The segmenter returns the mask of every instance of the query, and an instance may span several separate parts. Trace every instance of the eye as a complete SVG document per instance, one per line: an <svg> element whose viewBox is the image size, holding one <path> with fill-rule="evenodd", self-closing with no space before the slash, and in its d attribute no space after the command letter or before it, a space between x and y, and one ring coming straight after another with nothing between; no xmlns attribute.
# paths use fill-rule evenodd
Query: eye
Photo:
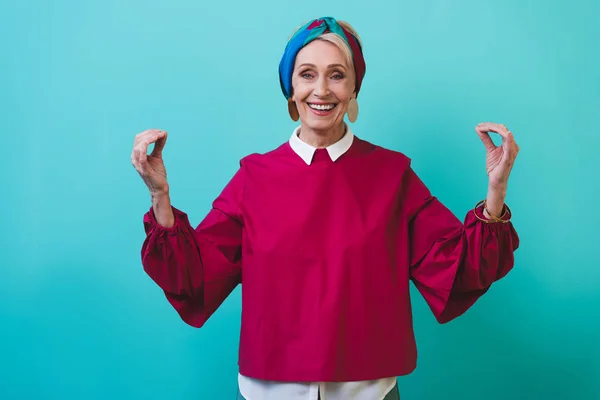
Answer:
<svg viewBox="0 0 600 400"><path fill-rule="evenodd" d="M313 78L313 74L312 73L308 71L305 71L300 73L300 77L304 78L305 79L311 79Z"/></svg>
<svg viewBox="0 0 600 400"><path fill-rule="evenodd" d="M333 79L338 80L344 79L344 75L342 73L336 72L332 77Z"/></svg>

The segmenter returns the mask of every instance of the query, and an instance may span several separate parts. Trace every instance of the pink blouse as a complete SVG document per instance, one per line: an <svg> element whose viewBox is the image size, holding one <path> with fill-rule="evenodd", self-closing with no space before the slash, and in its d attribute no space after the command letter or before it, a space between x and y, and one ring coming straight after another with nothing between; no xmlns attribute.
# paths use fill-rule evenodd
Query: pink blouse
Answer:
<svg viewBox="0 0 600 400"><path fill-rule="evenodd" d="M413 282L441 324L462 314L498 280L505 276L513 266L519 239L512 223L484 223L475 218L473 209L468 212L463 223L432 195L410 166L410 159L401 153L385 149L355 137L351 147L334 162L324 148L316 150L312 163L307 164L286 143L266 154L252 154L241 160L239 169L214 202L212 208L196 228L192 227L185 213L174 207L175 225L169 229L157 224L151 208L143 218L147 235L142 248L142 263L147 274L158 284L182 319L191 326L201 327L238 284L242 284L242 314L239 359L240 373L250 378L281 381L339 382L367 380L408 374L415 368L417 355L412 320L409 283Z"/></svg>

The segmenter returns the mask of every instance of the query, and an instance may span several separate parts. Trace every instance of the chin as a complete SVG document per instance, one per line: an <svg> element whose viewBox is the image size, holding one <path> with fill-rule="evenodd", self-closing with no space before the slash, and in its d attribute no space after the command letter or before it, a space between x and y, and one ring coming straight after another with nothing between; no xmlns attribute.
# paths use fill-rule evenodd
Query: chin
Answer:
<svg viewBox="0 0 600 400"><path fill-rule="evenodd" d="M327 131L335 127L344 121L343 119L338 122L336 118L320 118L309 115L300 121L308 128L317 131Z"/></svg>
<svg viewBox="0 0 600 400"><path fill-rule="evenodd" d="M319 120L315 121L314 119L308 119L305 121L305 125L309 128L315 130L327 130L332 128L336 125L335 121L331 120L327 121Z"/></svg>

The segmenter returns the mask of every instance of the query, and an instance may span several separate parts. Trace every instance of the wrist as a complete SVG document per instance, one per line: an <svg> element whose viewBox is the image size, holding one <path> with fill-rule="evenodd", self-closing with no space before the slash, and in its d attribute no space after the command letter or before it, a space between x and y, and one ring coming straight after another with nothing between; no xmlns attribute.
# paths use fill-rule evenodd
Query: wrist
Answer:
<svg viewBox="0 0 600 400"><path fill-rule="evenodd" d="M158 224L166 228L170 228L174 226L175 222L175 217L172 209L171 202L168 191L151 191L152 207L155 218Z"/></svg>
<svg viewBox="0 0 600 400"><path fill-rule="evenodd" d="M150 191L150 195L153 201L162 199L169 198L169 190L168 185L166 188L158 190L152 190Z"/></svg>
<svg viewBox="0 0 600 400"><path fill-rule="evenodd" d="M488 194L491 194L504 197L506 195L508 183L490 183L492 182L488 183Z"/></svg>
<svg viewBox="0 0 600 400"><path fill-rule="evenodd" d="M502 214L507 191L507 184L490 184L488 187L488 191L486 199L486 205L487 209L493 216L498 217ZM489 218L491 216L485 211L484 215Z"/></svg>

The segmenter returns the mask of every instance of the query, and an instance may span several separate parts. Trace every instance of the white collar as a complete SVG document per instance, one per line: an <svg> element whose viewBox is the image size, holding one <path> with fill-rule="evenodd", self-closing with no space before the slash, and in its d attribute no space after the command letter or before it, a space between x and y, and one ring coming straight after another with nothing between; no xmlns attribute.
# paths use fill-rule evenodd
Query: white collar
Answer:
<svg viewBox="0 0 600 400"><path fill-rule="evenodd" d="M316 148L301 140L298 135L301 127L294 128L294 130L290 138L289 143L292 149L305 161L307 165L311 165L311 164ZM348 151L352 144L353 143L354 135L349 126L346 125L346 132L342 138L326 148L331 159L335 161L347 151Z"/></svg>

